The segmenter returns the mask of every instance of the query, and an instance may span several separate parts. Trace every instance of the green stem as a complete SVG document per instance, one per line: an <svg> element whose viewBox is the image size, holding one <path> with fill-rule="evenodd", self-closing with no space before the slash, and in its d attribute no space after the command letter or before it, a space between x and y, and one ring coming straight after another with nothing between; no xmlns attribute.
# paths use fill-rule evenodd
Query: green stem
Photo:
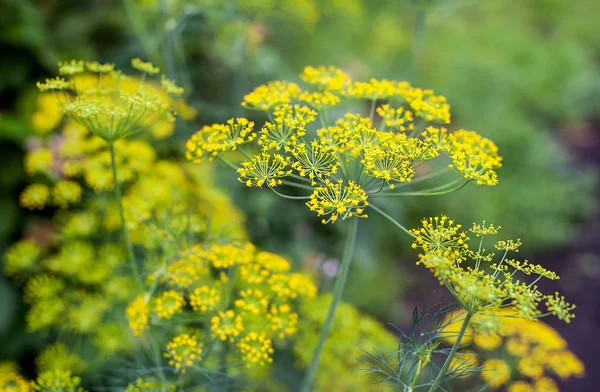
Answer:
<svg viewBox="0 0 600 392"><path fill-rule="evenodd" d="M443 189L447 187L452 185L454 183L450 183L445 186L434 188L428 190L416 192L390 193L392 192L385 193L373 194L372 197L379 197L377 198L386 197L397 197L420 196L438 196L452 193L459 190L468 184L468 181L464 181L462 184L453 188L445 190L435 191L437 189Z"/></svg>
<svg viewBox="0 0 600 392"><path fill-rule="evenodd" d="M275 188L270 187L270 188L273 192L279 196L287 199L302 200L307 200L311 198L308 196L296 196L286 195L279 192L274 189Z"/></svg>
<svg viewBox="0 0 600 392"><path fill-rule="evenodd" d="M374 118L376 103L376 99L372 99L369 115L369 120L370 118L371 124L374 120Z"/></svg>
<svg viewBox="0 0 600 392"><path fill-rule="evenodd" d="M467 312L464 320L458 335L454 344L445 362L430 388L429 388L428 392L433 392L437 390L445 376L447 372L451 362L459 347L466 330L469 322L472 316L471 313Z"/></svg>
<svg viewBox="0 0 600 392"><path fill-rule="evenodd" d="M402 225L385 212L374 205L370 203L369 202L369 207L373 209L381 215L386 218L391 222L402 230L411 237L416 238L415 235Z"/></svg>
<svg viewBox="0 0 600 392"><path fill-rule="evenodd" d="M314 351L311 363L304 378L301 388L301 392L310 392L316 373L320 357L322 352L328 335L331 329L337 307L341 299L348 273L355 246L359 218L353 218L351 222L349 231L347 235L344 251L340 266L339 274L335 282L332 301L329 308L327 317L323 326L317 346Z"/></svg>
<svg viewBox="0 0 600 392"><path fill-rule="evenodd" d="M142 292L144 289L144 285L136 262L132 244L129 235L126 224L121 194L121 191L117 175L117 167L115 155L114 142L109 142L109 146L114 185L114 189L113 189L115 197L119 210L122 231L123 241L126 248L127 256L137 283Z"/></svg>

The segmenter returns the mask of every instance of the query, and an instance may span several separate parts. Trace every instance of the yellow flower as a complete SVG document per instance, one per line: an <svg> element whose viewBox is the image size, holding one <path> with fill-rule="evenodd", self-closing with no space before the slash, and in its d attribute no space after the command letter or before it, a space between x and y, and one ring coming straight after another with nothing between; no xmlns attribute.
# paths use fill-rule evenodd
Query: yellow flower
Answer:
<svg viewBox="0 0 600 392"><path fill-rule="evenodd" d="M314 140L309 147L303 143L296 146L292 149L292 153L295 159L291 166L297 171L300 176L304 177L308 176L312 185L316 185L315 178L324 181L325 178L337 173L340 166L340 163L337 156L333 151L331 147L321 145L321 144Z"/></svg>
<svg viewBox="0 0 600 392"><path fill-rule="evenodd" d="M114 71L114 64L102 64L95 62L84 63L76 60L59 65L59 72L69 78L68 80L58 78L38 84L40 91L72 89L74 94L67 95L63 94L61 101L65 114L83 126L93 134L109 142L115 141L137 133L159 121L165 120L172 120L174 112L170 110L171 102L168 94L179 95L184 91L168 80L162 77L160 86L143 80L134 82L119 71ZM135 58L132 62L133 67L138 69L147 74L154 74L159 71L149 63L144 63ZM84 73L85 69L96 76L92 77L89 73ZM136 88L131 88L134 83Z"/></svg>
<svg viewBox="0 0 600 392"><path fill-rule="evenodd" d="M211 322L211 330L220 340L224 341L228 340L232 344L244 329L242 318L238 313L238 315L232 310L228 310L224 312L219 312L217 316L212 317Z"/></svg>
<svg viewBox="0 0 600 392"><path fill-rule="evenodd" d="M159 318L166 319L172 318L174 314L182 312L185 305L185 300L183 296L174 290L170 290L165 292L160 296L154 300L154 307L157 314Z"/></svg>
<svg viewBox="0 0 600 392"><path fill-rule="evenodd" d="M434 95L433 91L428 89L410 88L402 91L401 93L417 116L420 117L429 122L433 121L447 124L450 123L450 108L444 96L438 96Z"/></svg>
<svg viewBox="0 0 600 392"><path fill-rule="evenodd" d="M50 194L50 190L46 185L40 184L33 184L27 186L20 195L20 205L27 208L31 210L38 209L43 209L48 201Z"/></svg>
<svg viewBox="0 0 600 392"><path fill-rule="evenodd" d="M301 91L297 84L283 81L273 81L265 85L258 86L254 91L246 95L243 100L242 106L246 108L264 111L270 110L280 105L289 103L299 95Z"/></svg>
<svg viewBox="0 0 600 392"><path fill-rule="evenodd" d="M502 360L496 359L491 359L483 362L483 369L481 374L483 378L488 384L492 388L494 389L506 384L510 381L511 377L511 370L508 364Z"/></svg>
<svg viewBox="0 0 600 392"><path fill-rule="evenodd" d="M139 58L134 58L131 62L132 67L142 72L152 75L152 74L156 74L160 72L160 68L153 65L152 63L148 62L144 62Z"/></svg>
<svg viewBox="0 0 600 392"><path fill-rule="evenodd" d="M62 107L57 96L53 93L41 93L36 100L36 110L32 115L31 119L33 128L36 133L41 135L45 135L53 131L60 123L63 117Z"/></svg>
<svg viewBox="0 0 600 392"><path fill-rule="evenodd" d="M201 286L203 287L196 288L190 296L190 304L195 311L204 312L213 311L221 300L218 289L212 288L208 287L210 286Z"/></svg>
<svg viewBox="0 0 600 392"><path fill-rule="evenodd" d="M241 311L256 315L266 312L267 306L269 302L268 298L266 298L264 293L258 289L248 289L246 290L242 290L239 292L240 298L234 301L234 305Z"/></svg>
<svg viewBox="0 0 600 392"><path fill-rule="evenodd" d="M47 371L40 374L34 382L31 383L32 387L35 391L46 392L83 392L83 389L79 387L81 380L79 377L72 376L71 371Z"/></svg>
<svg viewBox="0 0 600 392"><path fill-rule="evenodd" d="M262 366L273 361L272 356L274 352L271 341L262 333L250 332L242 338L238 344L238 347L242 355L242 358L248 368L258 363Z"/></svg>
<svg viewBox="0 0 600 392"><path fill-rule="evenodd" d="M480 185L495 186L498 182L497 175L494 169L500 168L502 159L498 154L498 148L491 140L484 138L472 131L461 130L451 133L448 137L448 145L444 148L453 161L449 167L461 175L466 179Z"/></svg>
<svg viewBox="0 0 600 392"><path fill-rule="evenodd" d="M168 344L166 348L166 352L163 356L169 360L169 365L174 367L174 373L185 373L187 368L202 360L201 359L202 349L203 345L196 336L184 333L174 337Z"/></svg>
<svg viewBox="0 0 600 392"><path fill-rule="evenodd" d="M321 222L325 224L330 222L334 223L340 218L344 220L351 217L366 218L367 216L364 212L364 208L368 207L367 196L363 188L352 181L348 181L346 186L341 179L336 182L326 180L324 186L317 187L311 195L309 200L306 204L310 210L316 212L318 216L328 216L328 219L323 218Z"/></svg>
<svg viewBox="0 0 600 392"><path fill-rule="evenodd" d="M203 158L206 152L209 159L223 152L236 150L239 145L253 141L256 137L256 133L253 131L254 127L254 122L249 121L245 118L237 118L228 120L227 124L214 124L209 126L205 126L190 138L186 144L187 150L186 155L188 159L193 161L198 162Z"/></svg>
<svg viewBox="0 0 600 392"><path fill-rule="evenodd" d="M69 204L73 204L78 202L81 200L82 188L77 182L67 180L65 181L61 181L55 184L52 190L52 194L54 203L58 204L62 208L66 208Z"/></svg>
<svg viewBox="0 0 600 392"><path fill-rule="evenodd" d="M52 153L49 149L45 148L41 148L34 151L30 152L26 154L24 163L25 169L28 175L32 176L39 173L44 174L50 173L52 171L53 157Z"/></svg>
<svg viewBox="0 0 600 392"><path fill-rule="evenodd" d="M414 130L414 117L412 112L401 107L396 109L389 106L389 104L385 104L377 108L377 112L382 118L382 120L386 127L403 132L408 131Z"/></svg>
<svg viewBox="0 0 600 392"><path fill-rule="evenodd" d="M266 184L269 187L275 187L282 184L282 179L290 175L292 170L287 168L290 164L290 159L278 154L272 155L266 152L262 152L255 156L249 161L242 163L242 167L237 170L239 176L238 180L249 187L261 187Z"/></svg>
<svg viewBox="0 0 600 392"><path fill-rule="evenodd" d="M274 112L274 122L266 122L264 126L261 130L261 135L257 143L266 151L274 149L278 151L282 149L287 152L297 144L306 133L306 126L314 120L316 116L316 112L307 107L299 105L289 105L285 104L276 108Z"/></svg>
<svg viewBox="0 0 600 392"><path fill-rule="evenodd" d="M143 336L144 332L147 330L149 325L150 309L148 302L144 297L145 296L140 295L126 307L126 315L130 328L135 336L139 337Z"/></svg>
<svg viewBox="0 0 600 392"><path fill-rule="evenodd" d="M41 247L33 241L29 240L24 240L16 243L11 246L6 253L4 264L4 270L7 276L13 276L18 274L29 271L36 267L37 262L42 252Z"/></svg>
<svg viewBox="0 0 600 392"><path fill-rule="evenodd" d="M337 91L341 90L345 85L347 83L351 81L350 77L340 69L332 66L327 67L323 66L316 67L308 66L304 68L304 69L300 77L304 82L317 86L320 90Z"/></svg>
<svg viewBox="0 0 600 392"><path fill-rule="evenodd" d="M0 390L4 392L29 392L31 389L30 383L22 377L15 372L0 372Z"/></svg>
<svg viewBox="0 0 600 392"><path fill-rule="evenodd" d="M374 177L383 179L391 189L395 189L395 182L410 182L415 173L412 167L412 163L405 154L391 149L375 146L365 151L364 158L362 162L366 168L368 174Z"/></svg>

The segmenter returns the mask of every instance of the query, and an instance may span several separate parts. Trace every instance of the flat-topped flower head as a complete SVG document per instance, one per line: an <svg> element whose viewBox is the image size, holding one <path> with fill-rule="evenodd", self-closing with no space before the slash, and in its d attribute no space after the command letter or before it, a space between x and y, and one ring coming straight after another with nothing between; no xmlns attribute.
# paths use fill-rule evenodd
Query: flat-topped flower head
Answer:
<svg viewBox="0 0 600 392"><path fill-rule="evenodd" d="M184 333L176 336L166 345L166 353L164 353L164 357L168 359L169 365L173 367L175 373L185 373L187 368L196 364L202 360L203 343L199 341L197 336Z"/></svg>
<svg viewBox="0 0 600 392"><path fill-rule="evenodd" d="M228 341L232 343L244 330L243 320L241 315L237 314L232 310L227 310L227 311L219 313L211 318L211 330L216 337L223 341Z"/></svg>
<svg viewBox="0 0 600 392"><path fill-rule="evenodd" d="M41 91L55 90L66 115L80 124L96 136L110 142L136 134L165 120L172 121L174 112L171 108L171 102L168 95L181 95L183 90L163 77L160 85L149 81L133 79L114 69L114 64L104 64L74 60L69 62L59 64L59 73L68 79L51 79L37 85ZM132 66L148 75L156 74L159 70L150 63L145 63L138 59L133 59Z"/></svg>
<svg viewBox="0 0 600 392"><path fill-rule="evenodd" d="M148 62L144 62L139 58L134 58L131 62L132 67L144 73L151 75L157 74L160 72L160 68L153 65L152 63Z"/></svg>
<svg viewBox="0 0 600 392"><path fill-rule="evenodd" d="M50 191L47 185L41 184L31 184L24 189L20 195L20 205L31 210L39 209L43 209L46 205L50 197Z"/></svg>
<svg viewBox="0 0 600 392"><path fill-rule="evenodd" d="M237 170L239 176L238 180L249 187L261 187L266 184L269 187L275 187L282 184L282 178L289 176L292 172L290 165L290 159L278 154L270 154L266 152L262 152L248 161L242 163L242 167Z"/></svg>
<svg viewBox="0 0 600 392"><path fill-rule="evenodd" d="M235 151L240 145L251 142L255 139L257 135L254 131L254 122L241 117L228 120L226 124L214 124L205 126L191 137L186 144L187 150L186 155L187 159L198 162L207 157L209 160L223 152L231 151Z"/></svg>
<svg viewBox="0 0 600 392"><path fill-rule="evenodd" d="M292 168L296 170L301 177L308 177L311 181L311 185L316 185L315 178L322 181L326 178L338 172L340 165L338 157L333 148L319 143L315 140L308 146L303 143L298 145L293 148L292 153L296 160L291 164Z"/></svg>
<svg viewBox="0 0 600 392"><path fill-rule="evenodd" d="M326 179L325 185L315 188L314 192L311 194L310 199L306 204L310 210L316 212L318 216L323 216L322 223L336 222L339 219L345 220L352 217L365 218L368 216L363 211L368 205L366 193L362 187L351 180L346 184L340 179L335 182Z"/></svg>
<svg viewBox="0 0 600 392"><path fill-rule="evenodd" d="M446 216L424 219L422 228L410 230L415 237L413 247L422 249L418 264L422 264L431 271L441 284L445 285L457 301L472 315L486 315L490 317L516 317L533 319L552 314L568 323L574 316L571 312L576 308L557 293L550 295L543 294L535 284L542 278L552 280L559 279L556 274L538 265L532 264L527 261L519 261L506 256L511 252L517 253L521 241L496 241L496 249L503 251L499 258L494 254L486 251L484 240L488 236L497 234L499 227L484 223L474 225L469 231L481 238L476 249L469 249L466 232ZM513 315L498 311L507 305L512 305ZM539 308L543 301L546 301L547 313L543 315ZM528 283L533 275L538 277Z"/></svg>
<svg viewBox="0 0 600 392"><path fill-rule="evenodd" d="M284 151L289 152L294 145L306 134L306 126L314 120L316 116L316 112L307 107L299 105L289 105L285 104L278 107L274 112L274 123L267 122L261 130L261 134L258 143L264 151L275 150L279 151L283 149Z"/></svg>
<svg viewBox="0 0 600 392"><path fill-rule="evenodd" d="M411 166L412 162L403 154L398 151L383 148L379 146L375 146L365 151L364 158L362 162L366 169L366 172L376 178L379 178L385 181L391 189L395 189L395 183L404 182L410 182L414 175L414 171Z"/></svg>
<svg viewBox="0 0 600 392"><path fill-rule="evenodd" d="M310 92L305 91L299 95L299 100L305 103L317 111L321 111L331 107L335 106L340 103L340 98L336 95L329 91L325 91L321 92L320 91Z"/></svg>
<svg viewBox="0 0 600 392"><path fill-rule="evenodd" d="M497 185L498 181L495 169L500 168L502 159L498 154L498 148L492 141L479 135L473 131L459 130L448 136L448 143L445 150L452 159L452 163L449 167L461 175L466 179L480 185L485 185L492 186Z"/></svg>
<svg viewBox="0 0 600 392"><path fill-rule="evenodd" d="M273 109L280 105L289 103L296 99L301 92L300 88L297 84L284 81L274 81L264 85L258 86L255 90L244 97L242 104L243 107L250 109L265 111Z"/></svg>
<svg viewBox="0 0 600 392"><path fill-rule="evenodd" d="M271 341L264 333L250 332L239 341L238 347L242 356L242 358L245 363L246 367L251 367L256 365L265 366L265 365L273 362L272 356L274 352Z"/></svg>
<svg viewBox="0 0 600 392"><path fill-rule="evenodd" d="M326 67L322 66L317 67L307 66L304 69L300 77L303 81L317 87L318 89L328 91L340 91L351 79L348 74L338 68L331 66Z"/></svg>
<svg viewBox="0 0 600 392"><path fill-rule="evenodd" d="M172 318L176 314L182 312L185 305L185 299L181 294L174 290L170 290L165 292L154 300L154 309L159 318L164 319L168 319Z"/></svg>
<svg viewBox="0 0 600 392"><path fill-rule="evenodd" d="M406 110L402 107L398 108L389 107L391 106L389 104L385 104L378 107L376 111L381 116L382 120L386 127L391 129L396 130L403 132L409 132L413 131L415 127L414 122L414 114L410 110Z"/></svg>
<svg viewBox="0 0 600 392"><path fill-rule="evenodd" d="M265 122L256 138L249 137L245 142L255 142L257 149L239 148L248 159L239 166L220 156L222 162L239 173L239 181L249 186L261 187L265 184L272 188L281 185L283 189L271 190L279 196L291 199L309 199L308 208L326 217L325 223L356 215L366 217L365 211L367 197L426 196L444 195L458 190L470 183L481 185L494 185L497 181L496 168L500 167L501 160L492 142L476 134L461 130L453 133L441 128L427 127L428 123L437 122L446 124L450 122L450 107L445 97L435 94L432 90L413 87L408 82L372 78L367 81L355 81L337 67L306 67L299 78L306 83L301 87L293 82L275 81L259 86L243 98L242 106L267 112ZM187 159L197 162L225 150L234 150L243 140L233 142L231 137L218 138L227 133L228 126L215 124L204 128L189 140L187 146ZM350 188L355 191L359 206L348 213L324 213L319 198L347 198L345 192ZM340 110L329 110L351 100L368 100L369 113L345 113ZM437 158L443 153L452 159L451 166ZM453 181L445 181L451 175L457 175Z"/></svg>
<svg viewBox="0 0 600 392"><path fill-rule="evenodd" d="M411 88L404 90L403 98L409 103L410 107L414 112L416 116L420 117L428 122L437 122L446 124L450 124L450 107L445 97L441 96L435 95L433 91L429 89Z"/></svg>

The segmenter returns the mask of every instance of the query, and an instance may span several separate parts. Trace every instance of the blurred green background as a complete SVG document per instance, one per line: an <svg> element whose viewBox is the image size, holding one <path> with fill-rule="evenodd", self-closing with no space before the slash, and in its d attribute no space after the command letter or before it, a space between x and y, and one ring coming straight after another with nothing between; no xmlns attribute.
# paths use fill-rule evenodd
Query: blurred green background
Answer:
<svg viewBox="0 0 600 392"><path fill-rule="evenodd" d="M562 1L558 0L417 0L94 0L0 0L0 157L0 252L49 217L23 210L18 206L18 195L28 181L22 166L23 151L32 140L31 119L36 91L34 82L54 73L56 61L74 58L114 62L119 66L138 56L156 63L187 90L189 103L200 113L196 124L179 124L174 145L182 151L185 140L202 125L245 113L239 102L256 85L272 79L295 79L305 65L336 65L358 79L373 77L406 80L446 96L452 107L452 128L473 129L497 142L505 164L499 172L500 184L496 188L469 187L446 197L391 202L384 207L408 227L415 226L422 216L445 213L464 223L483 219L503 226L506 238L520 237L525 244L524 256L557 269L563 276L561 289L580 307L575 325L563 331L574 351L592 368L596 347L582 337L599 332L600 222L596 211L600 137L600 34L598 30L599 0ZM413 303L424 299L437 285L414 266L415 255L407 241L376 216L364 223L345 299L382 320L401 325L408 320ZM256 245L293 257L303 268L320 271L326 261L334 262L341 249L339 225L323 227L300 203L276 198L270 193L247 190L226 170L220 180L247 214L250 232ZM40 338L25 333L20 292L6 279L0 277L0 359L16 358L25 364L35 355ZM585 379L572 390L596 390Z"/></svg>

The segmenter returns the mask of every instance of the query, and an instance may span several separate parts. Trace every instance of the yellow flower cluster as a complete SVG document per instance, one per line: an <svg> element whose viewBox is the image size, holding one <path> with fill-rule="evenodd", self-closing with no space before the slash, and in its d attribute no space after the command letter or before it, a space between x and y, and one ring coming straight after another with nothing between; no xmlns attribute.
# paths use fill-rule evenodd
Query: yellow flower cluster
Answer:
<svg viewBox="0 0 600 392"><path fill-rule="evenodd" d="M177 373L186 373L186 367L192 366L196 361L200 361L202 352L203 343L199 342L198 337L184 333L174 337L166 346L166 352L163 356L169 360L169 365L173 367Z"/></svg>
<svg viewBox="0 0 600 392"><path fill-rule="evenodd" d="M236 119L231 119L225 124L215 124L204 127L191 138L187 143L187 155L188 159L198 162L202 159L205 152L211 154L211 158L222 152L236 150L238 145L251 142L257 137L254 131L254 123L244 118L238 118Z"/></svg>
<svg viewBox="0 0 600 392"><path fill-rule="evenodd" d="M354 217L366 217L365 210L368 197L399 196L406 194L414 196L450 193L471 182L478 185L495 185L497 181L496 169L501 166L501 159L493 142L473 132L461 130L453 133L427 125L433 123L450 124L450 108L444 97L436 95L430 90L413 87L407 82L371 79L367 82L355 81L338 67L306 67L300 76L306 87L291 82L275 81L257 87L243 98L242 107L266 112L269 120L265 122L256 138L252 126L233 132L235 122L255 125L245 118L230 119L227 124L214 124L203 128L190 138L187 144L187 158L195 162L218 155L223 162L237 170L239 181L250 187L268 187L280 196L296 199L309 199L307 206L327 223ZM383 190L386 184L391 192L400 184L409 185L415 180L415 168L424 162L438 157L443 153L453 159L447 170L457 172L460 178L432 189L432 193L424 191L392 194ZM351 99L370 101L371 110L368 116L357 113L347 113L331 122L329 109ZM228 161L225 153L238 150L248 159L238 168ZM286 195L274 189L284 187L313 191L308 195ZM252 148L253 143L258 150L250 154L244 150Z"/></svg>
<svg viewBox="0 0 600 392"><path fill-rule="evenodd" d="M476 356L482 360L483 369L481 375L492 389L507 387L508 391L559 391L551 376L558 376L562 381L572 377L583 377L585 373L584 365L578 357L568 349L566 342L555 329L540 321L512 317L516 310L509 307L498 310L499 314L510 316L500 320L495 332L478 332L471 327L467 328L466 338L462 340L462 344L468 352L475 352ZM450 344L454 344L461 319L464 315L464 310L449 313L440 334L443 339ZM479 323L475 315L474 323Z"/></svg>
<svg viewBox="0 0 600 392"><path fill-rule="evenodd" d="M422 228L410 230L415 239L412 246L423 251L417 263L429 269L440 282L444 285L463 308L472 315L486 314L488 319L480 324L483 329L493 329L496 319L509 316L533 319L543 316L538 308L544 299L549 313L568 323L574 316L571 311L576 307L568 303L559 294L547 295L541 293L535 284L542 278L554 280L559 278L555 273L535 264L510 258L508 253L517 251L521 241L499 241L495 243L496 249L503 250L500 260L496 262L494 253L487 252L484 246L485 237L496 234L500 228L491 226L486 229L485 224L474 224L469 231L481 240L475 250L469 247L469 237L459 224L444 216L422 220ZM508 315L499 310L509 304L514 306L515 315ZM537 278L531 282L527 282L527 277L532 275Z"/></svg>
<svg viewBox="0 0 600 392"><path fill-rule="evenodd" d="M151 128L162 122L173 120L174 100L169 95L181 95L182 90L163 77L160 84L147 81L145 75L151 75L159 72L159 69L138 59L133 59L132 66L143 73L144 77L140 79L131 78L114 69L114 64L103 64L73 60L71 62L59 64L59 74L67 79L53 79L37 85L41 91L55 91L64 113L66 115L80 124L93 134L108 142L112 142L140 132L146 128ZM42 129L48 130L49 124L43 124Z"/></svg>
<svg viewBox="0 0 600 392"><path fill-rule="evenodd" d="M36 380L31 383L32 388L34 391L47 392L86 392L79 386L82 378L78 377L72 376L71 371L54 371L49 371L41 373Z"/></svg>
<svg viewBox="0 0 600 392"><path fill-rule="evenodd" d="M8 392L28 392L32 390L29 382L17 373L13 371L7 372L0 372L0 390Z"/></svg>
<svg viewBox="0 0 600 392"><path fill-rule="evenodd" d="M297 333L298 316L296 305L299 301L305 301L316 296L316 288L310 279L302 274L290 273L290 262L279 256L265 251L257 251L252 244L245 242L233 242L195 245L182 252L163 269L149 277L149 286L155 289L136 299L128 306L127 313L131 328L135 335L141 337L153 325L152 313L156 313L159 318L170 318L173 314L180 313L183 321L190 314L191 319L202 320L205 334L220 342L225 347L235 347L246 366L265 365L271 362L274 342L283 341ZM185 356L175 357L174 349L181 346L176 344L166 350L177 372L187 361ZM199 355L188 359L192 362L201 360ZM152 302L146 299L152 296L156 297ZM198 328L197 323L189 328Z"/></svg>
<svg viewBox="0 0 600 392"><path fill-rule="evenodd" d="M31 240L19 241L10 248L3 263L6 274L24 286L25 300L29 305L26 321L29 329L60 338L41 353L36 363L40 377L38 384L41 390L53 390L53 385L62 390L72 390L62 372L69 371L79 376L90 367L81 357L94 358L96 364L134 348L130 330L123 321L123 313L128 317L133 335L144 336L152 319L167 319L182 311L188 305L179 292L165 290L153 298L137 295L135 283L125 264L125 249L116 233L122 226L115 201L102 192L113 188L109 149L106 142L76 122L66 120L61 128L44 131L49 146L26 153L25 165L29 174L46 174L45 183L28 186L21 196L21 203L27 208L41 208L47 204L62 207L53 218L52 235L38 243ZM178 248L197 241L201 238L225 240L246 238L243 215L222 191L215 188L211 168L206 165L195 166L193 172L187 165L159 159L150 141L120 139L114 142L116 159L119 164L118 179L123 187L124 212L128 230L137 253L144 255L143 268L158 272L170 246ZM100 80L75 73L74 82L78 89L100 89ZM61 68L62 72L77 72L80 63L68 63ZM122 80L122 87L134 92L139 81ZM89 64L97 72L110 72L109 67L98 64ZM61 338L78 334L77 343ZM148 64L135 63L146 69ZM83 193L90 188L96 192Z"/></svg>

